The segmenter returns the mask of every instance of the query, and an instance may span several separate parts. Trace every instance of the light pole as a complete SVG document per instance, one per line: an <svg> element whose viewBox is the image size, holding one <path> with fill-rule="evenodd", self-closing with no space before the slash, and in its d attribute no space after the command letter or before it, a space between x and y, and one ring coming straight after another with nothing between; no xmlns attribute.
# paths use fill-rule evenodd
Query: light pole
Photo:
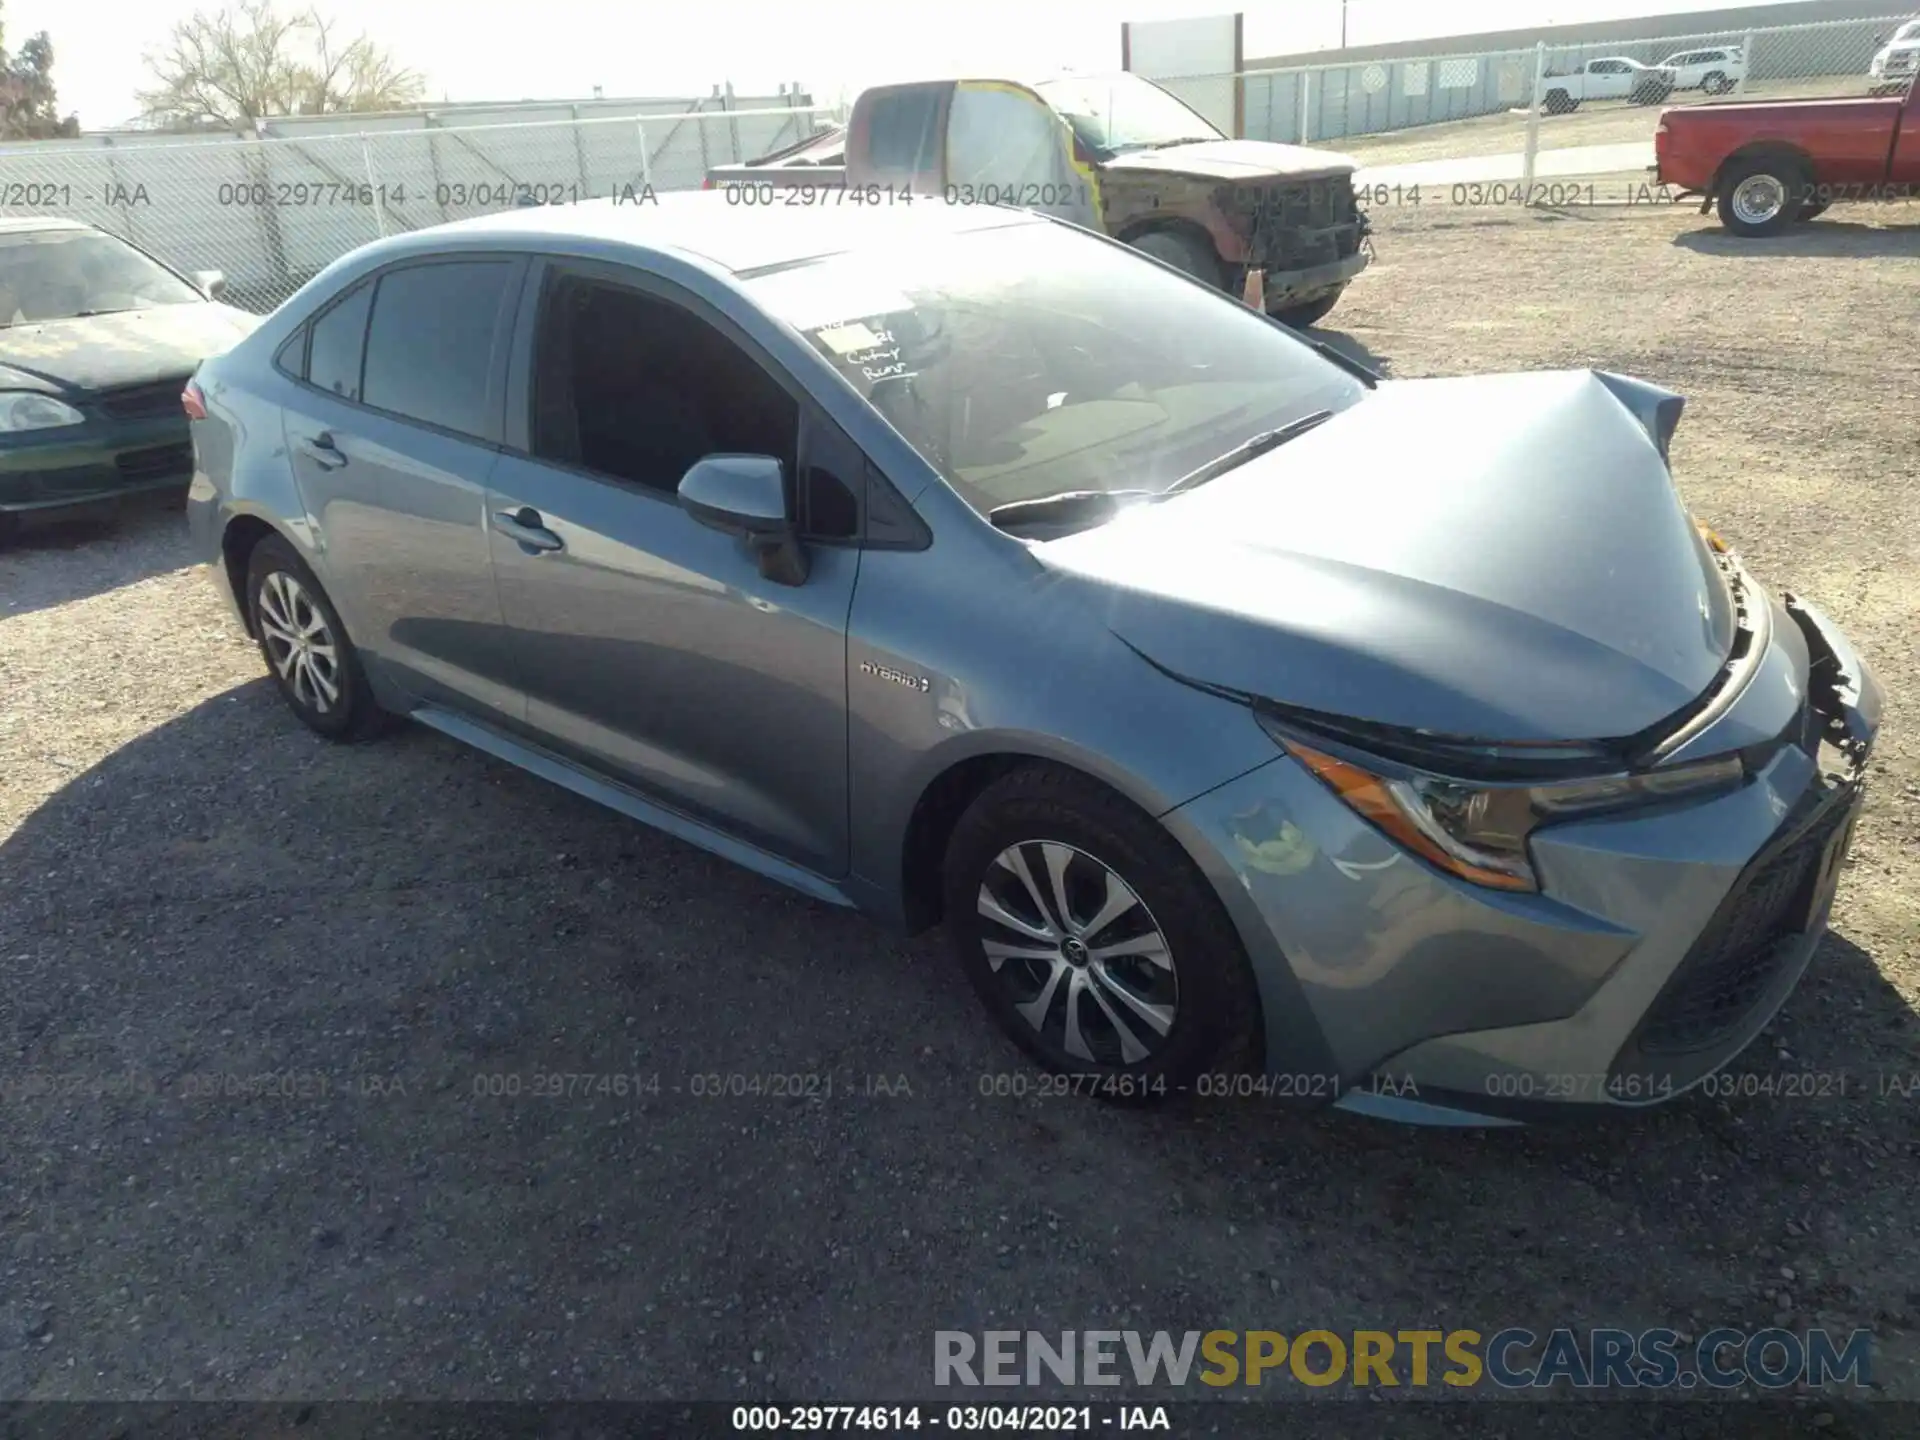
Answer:
<svg viewBox="0 0 1920 1440"><path fill-rule="evenodd" d="M1343 51L1347 47L1348 22L1348 0L1341 0L1341 36L1340 47Z"/></svg>

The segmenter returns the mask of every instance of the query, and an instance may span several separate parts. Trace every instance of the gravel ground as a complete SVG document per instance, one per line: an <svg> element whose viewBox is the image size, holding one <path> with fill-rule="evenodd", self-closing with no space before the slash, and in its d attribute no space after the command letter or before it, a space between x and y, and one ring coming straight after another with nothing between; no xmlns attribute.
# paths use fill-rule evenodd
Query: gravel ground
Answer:
<svg viewBox="0 0 1920 1440"><path fill-rule="evenodd" d="M927 1398L934 1329L1646 1326L1871 1326L1885 1394L1919 1401L1920 1244L1912 1200L1920 1088L1920 687L1913 678L1920 584L1920 357L1890 322L1920 314L1920 208L1849 213L1773 242L1731 243L1686 208L1547 215L1457 209L1380 212L1379 261L1332 317L1347 339L1399 375L1585 364L1641 374L1691 397L1674 453L1685 495L1775 583L1816 596L1876 664L1891 694L1877 777L1831 937L1774 1031L1734 1067L1757 1090L1812 1074L1818 1095L1686 1099L1649 1116L1521 1132L1429 1132L1217 1102L1132 1114L1086 1102L983 1099L979 1077L1019 1069L934 938L903 943L422 730L354 749L323 744L286 714L192 558L176 513L0 552L0 1398ZM701 1097L699 1075L831 1074L832 1098ZM658 1093L534 1098L537 1075L659 1076ZM201 1095L207 1076L286 1075L292 1095ZM1439 1406L1392 1430L1485 1430L1481 1407ZM1869 1433L1875 1417L1845 1414L1827 1433Z"/></svg>

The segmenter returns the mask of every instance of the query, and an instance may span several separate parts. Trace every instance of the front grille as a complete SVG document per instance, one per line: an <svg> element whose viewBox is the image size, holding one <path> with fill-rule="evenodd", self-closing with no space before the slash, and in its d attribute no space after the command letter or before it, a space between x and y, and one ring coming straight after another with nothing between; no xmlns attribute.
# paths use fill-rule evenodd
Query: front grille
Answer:
<svg viewBox="0 0 1920 1440"><path fill-rule="evenodd" d="M183 480L191 479L194 463L192 444L188 442L147 448L126 452L117 457L116 463L121 479L130 482L155 480L176 476Z"/></svg>
<svg viewBox="0 0 1920 1440"><path fill-rule="evenodd" d="M1853 811L1851 803L1835 803L1810 828L1784 848L1758 862L1737 885L1648 1012L1636 1041L1642 1054L1677 1054L1701 1050L1727 1038L1743 1024L1777 975L1786 947L1779 942L1805 929L1827 844Z"/></svg>
<svg viewBox="0 0 1920 1440"><path fill-rule="evenodd" d="M105 391L95 397L95 405L109 417L118 420L138 420L166 416L184 416L181 394L191 375L184 374L175 378Z"/></svg>
<svg viewBox="0 0 1920 1440"><path fill-rule="evenodd" d="M1242 216L1250 239L1250 261L1270 269L1292 270L1328 263L1357 254L1364 231L1349 176L1342 176L1235 190L1229 203Z"/></svg>

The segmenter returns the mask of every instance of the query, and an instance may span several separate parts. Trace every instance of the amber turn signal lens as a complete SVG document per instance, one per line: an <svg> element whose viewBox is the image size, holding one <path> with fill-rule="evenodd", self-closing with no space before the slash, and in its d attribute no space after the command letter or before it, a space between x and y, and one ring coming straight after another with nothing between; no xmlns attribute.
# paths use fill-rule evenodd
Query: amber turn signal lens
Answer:
<svg viewBox="0 0 1920 1440"><path fill-rule="evenodd" d="M1536 887L1524 878L1473 864L1449 852L1420 828L1389 792L1385 781L1366 770L1286 738L1282 746L1353 809L1396 842L1445 871L1482 886L1511 891L1531 891Z"/></svg>

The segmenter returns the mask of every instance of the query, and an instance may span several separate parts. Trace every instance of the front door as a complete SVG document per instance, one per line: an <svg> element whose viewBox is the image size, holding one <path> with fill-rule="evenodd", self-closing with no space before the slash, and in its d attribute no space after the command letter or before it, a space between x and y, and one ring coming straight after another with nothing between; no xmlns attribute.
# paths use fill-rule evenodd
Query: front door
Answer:
<svg viewBox="0 0 1920 1440"><path fill-rule="evenodd" d="M710 453L772 455L801 489L802 472L851 466L803 438L803 402L698 302L630 272L553 266L542 285L531 351L530 454L502 456L488 498L495 570L531 728L550 746L701 822L829 878L848 868L846 627L860 555L852 543L835 543L833 505L818 504L808 577L797 586L766 577L744 542L699 524L679 507L675 487L692 463ZM838 482L837 477L807 474L815 487Z"/></svg>
<svg viewBox="0 0 1920 1440"><path fill-rule="evenodd" d="M958 81L948 111L945 164L948 196L964 203L1000 204L1038 210L1093 230L1099 228L1099 198L1094 170L1075 162L1073 133L1064 119L1030 88L1004 81Z"/></svg>

